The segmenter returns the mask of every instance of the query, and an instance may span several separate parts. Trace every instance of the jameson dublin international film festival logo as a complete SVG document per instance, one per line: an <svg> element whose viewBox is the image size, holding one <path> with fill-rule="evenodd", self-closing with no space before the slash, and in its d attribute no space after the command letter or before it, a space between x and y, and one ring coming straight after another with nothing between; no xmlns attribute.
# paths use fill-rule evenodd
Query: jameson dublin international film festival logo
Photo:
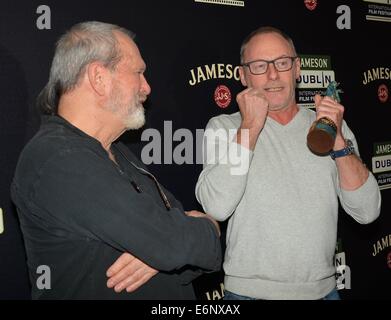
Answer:
<svg viewBox="0 0 391 320"><path fill-rule="evenodd" d="M369 93L372 96L377 95L379 102L383 104L387 103L389 100L389 90L387 84L391 79L391 68L384 66L377 66L369 69L363 72L362 84L365 86L374 83L374 87L376 88L376 92Z"/></svg>
<svg viewBox="0 0 391 320"><path fill-rule="evenodd" d="M232 99L232 97L231 92L227 86L223 85L218 85L214 93L214 99L217 105L221 108L227 108L229 105Z"/></svg>
<svg viewBox="0 0 391 320"><path fill-rule="evenodd" d="M197 66L191 69L189 78L188 83L191 87L195 87L204 82L212 80L217 80L224 81L227 85L220 83L216 86L212 97L216 105L220 108L226 108L230 106L232 99L232 94L230 89L228 83L236 82L240 80L239 67L232 64L216 63L213 64Z"/></svg>
<svg viewBox="0 0 391 320"><path fill-rule="evenodd" d="M378 183L380 189L387 189L391 188L391 141L387 142L374 143L374 147L372 161L372 171L377 179Z"/></svg>
<svg viewBox="0 0 391 320"><path fill-rule="evenodd" d="M388 234L383 237L375 242L374 244L373 242L373 247L372 256L374 257L378 255L378 254L391 247L391 234Z"/></svg>
<svg viewBox="0 0 391 320"><path fill-rule="evenodd" d="M335 73L331 66L331 60L330 56L310 55L300 54L301 73L300 76L297 80L297 97L299 106L314 108L314 96L317 94L325 95L326 89L330 82L335 81Z"/></svg>
<svg viewBox="0 0 391 320"><path fill-rule="evenodd" d="M366 17L365 15L366 20L382 22L391 22L391 0L362 0L366 5Z"/></svg>
<svg viewBox="0 0 391 320"><path fill-rule="evenodd" d="M391 269L391 234L389 234L379 239L374 243L373 242L373 247L372 256L375 257L379 256L384 259L385 257L385 262L388 268Z"/></svg>

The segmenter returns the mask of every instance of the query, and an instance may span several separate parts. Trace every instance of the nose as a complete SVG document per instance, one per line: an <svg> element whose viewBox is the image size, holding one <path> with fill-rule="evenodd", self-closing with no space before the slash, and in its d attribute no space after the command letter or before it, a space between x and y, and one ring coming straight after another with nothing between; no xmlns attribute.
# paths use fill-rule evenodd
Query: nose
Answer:
<svg viewBox="0 0 391 320"><path fill-rule="evenodd" d="M151 93L151 88L144 75L142 75L142 81L141 88L141 92L147 96Z"/></svg>
<svg viewBox="0 0 391 320"><path fill-rule="evenodd" d="M274 63L270 62L269 63L267 73L268 78L272 80L276 80L277 79L279 74L276 68L275 67Z"/></svg>

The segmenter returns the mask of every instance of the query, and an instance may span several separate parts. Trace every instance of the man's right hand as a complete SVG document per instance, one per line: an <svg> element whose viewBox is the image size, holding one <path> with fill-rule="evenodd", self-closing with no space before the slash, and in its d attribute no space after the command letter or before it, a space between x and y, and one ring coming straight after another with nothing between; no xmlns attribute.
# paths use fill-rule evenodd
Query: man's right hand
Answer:
<svg viewBox="0 0 391 320"><path fill-rule="evenodd" d="M213 223L217 230L219 237L221 234L221 233L219 225L217 221L213 219L210 215L204 213L196 210L193 210L189 211L185 211L185 213L187 216L199 218L206 218L210 220Z"/></svg>
<svg viewBox="0 0 391 320"><path fill-rule="evenodd" d="M108 269L106 274L109 278L107 282L107 288L113 288L118 293L125 289L128 292L132 292L136 290L158 273L158 270L151 267L142 261L138 259L129 253L125 252L117 259L113 265Z"/></svg>
<svg viewBox="0 0 391 320"><path fill-rule="evenodd" d="M238 94L236 98L241 114L242 120L241 126L238 130L236 142L251 150L254 150L256 142L261 131L265 123L268 112L268 107L269 103L263 95L260 90L253 88L247 88ZM247 130L246 136L248 132L248 137L244 138L244 131L241 130Z"/></svg>

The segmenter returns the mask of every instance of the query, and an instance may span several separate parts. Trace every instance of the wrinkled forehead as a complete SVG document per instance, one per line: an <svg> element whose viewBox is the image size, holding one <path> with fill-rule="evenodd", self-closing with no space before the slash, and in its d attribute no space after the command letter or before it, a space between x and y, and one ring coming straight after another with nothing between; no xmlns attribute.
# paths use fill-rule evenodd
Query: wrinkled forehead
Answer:
<svg viewBox="0 0 391 320"><path fill-rule="evenodd" d="M244 51L244 61L251 61L259 59L271 60L281 56L294 56L294 51L290 44L287 40L277 33L271 32L254 36L248 43Z"/></svg>
<svg viewBox="0 0 391 320"><path fill-rule="evenodd" d="M145 64L141 56L141 54L135 42L126 35L120 32L116 32L116 37L118 41L122 56L122 59L133 63L139 67L143 67L143 65L145 69Z"/></svg>

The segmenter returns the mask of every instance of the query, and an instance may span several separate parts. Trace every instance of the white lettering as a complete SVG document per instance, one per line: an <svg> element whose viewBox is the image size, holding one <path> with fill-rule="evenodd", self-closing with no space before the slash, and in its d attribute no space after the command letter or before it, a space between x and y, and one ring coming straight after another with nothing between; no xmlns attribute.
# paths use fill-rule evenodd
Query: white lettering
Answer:
<svg viewBox="0 0 391 320"><path fill-rule="evenodd" d="M38 18L36 22L36 25L39 30L43 30L45 29L50 30L51 28L51 10L49 6L45 5L40 5L39 7L38 5L36 12L37 14L41 14Z"/></svg>
<svg viewBox="0 0 391 320"><path fill-rule="evenodd" d="M336 268L337 278L336 280L337 284L337 288L338 290L345 289L351 289L351 271L349 266L345 265L341 265Z"/></svg>
<svg viewBox="0 0 391 320"><path fill-rule="evenodd" d="M227 65L220 63L216 64L199 66L195 69L190 70L191 77L188 83L193 86L201 82L213 79L230 79L234 78L238 82L240 79L239 70L239 66L233 67L232 63Z"/></svg>
<svg viewBox="0 0 391 320"><path fill-rule="evenodd" d="M41 290L46 289L46 290L51 289L51 271L49 266L45 265L39 265L36 272L38 274L43 274L37 278L36 283L37 288Z"/></svg>
<svg viewBox="0 0 391 320"><path fill-rule="evenodd" d="M385 172L386 171L391 171L391 155L386 155L384 156L373 157L372 160L372 169L373 173Z"/></svg>
<svg viewBox="0 0 391 320"><path fill-rule="evenodd" d="M341 15L338 17L336 22L337 28L341 30L346 29L350 30L351 28L351 10L349 6L345 5L341 5L337 7L337 11L336 12Z"/></svg>

